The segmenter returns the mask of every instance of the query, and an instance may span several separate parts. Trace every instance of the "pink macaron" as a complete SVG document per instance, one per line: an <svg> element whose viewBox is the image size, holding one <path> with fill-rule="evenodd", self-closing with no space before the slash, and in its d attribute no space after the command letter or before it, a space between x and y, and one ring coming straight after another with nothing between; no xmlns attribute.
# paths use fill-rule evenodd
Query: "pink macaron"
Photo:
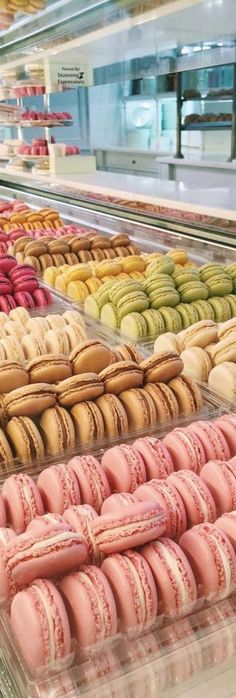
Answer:
<svg viewBox="0 0 236 698"><path fill-rule="evenodd" d="M18 279L20 279L25 276L36 277L37 275L35 269L31 266L27 264L23 264L15 267L9 272L9 277L14 284Z"/></svg>
<svg viewBox="0 0 236 698"><path fill-rule="evenodd" d="M27 292L31 294L38 288L38 281L36 277L32 275L33 276L26 275L22 275L22 277L20 278L14 279L14 293ZM0 285L0 289L1 291L1 287Z"/></svg>
<svg viewBox="0 0 236 698"><path fill-rule="evenodd" d="M192 567L197 584L199 598L206 598L212 601L219 601L227 597L235 589L236 583L236 557L232 546L226 535L213 524L205 523L194 527L183 534L180 540L180 544L188 559Z"/></svg>
<svg viewBox="0 0 236 698"><path fill-rule="evenodd" d="M64 464L57 464L43 470L38 477L37 485L46 511L62 515L65 510L70 506L80 504L80 491L78 481L74 473L71 468Z"/></svg>
<svg viewBox="0 0 236 698"><path fill-rule="evenodd" d="M7 523L6 512L6 508L5 504L4 499L1 493L0 494L0 527L5 528Z"/></svg>
<svg viewBox="0 0 236 698"><path fill-rule="evenodd" d="M229 447L231 456L236 456L236 414L230 413L231 414L226 414L216 420L215 424L222 433Z"/></svg>
<svg viewBox="0 0 236 698"><path fill-rule="evenodd" d="M201 443L205 453L205 462L212 460L228 460L231 454L226 440L221 430L217 427L216 423L212 422L202 421L192 423L186 430L197 436Z"/></svg>
<svg viewBox="0 0 236 698"><path fill-rule="evenodd" d="M138 629L142 630L150 626L154 621L156 617L158 609L158 599L154 579L150 567L142 554L130 549L127 553L110 555L102 564L102 569L109 581L115 598L121 629L129 632Z"/></svg>
<svg viewBox="0 0 236 698"><path fill-rule="evenodd" d="M89 455L88 456L74 457L69 461L68 466L72 471L78 480L81 497L81 504L88 504L92 507L99 513L100 513L103 502L111 493L109 484L105 472L96 458Z"/></svg>
<svg viewBox="0 0 236 698"><path fill-rule="evenodd" d="M36 289L33 293L33 297L35 306L38 307L44 307L49 305L53 303L52 295L48 289L42 288L41 287Z"/></svg>
<svg viewBox="0 0 236 698"><path fill-rule="evenodd" d="M17 266L17 262L15 258L10 255L5 254L0 257L0 271L6 274L8 274L13 267Z"/></svg>
<svg viewBox="0 0 236 698"><path fill-rule="evenodd" d="M159 479L164 479L173 472L174 468L172 459L170 454L164 443L160 439L153 437L144 437L136 440L133 444L133 449L138 450L144 462L146 471L147 481L154 478Z"/></svg>
<svg viewBox="0 0 236 698"><path fill-rule="evenodd" d="M10 280L6 278L0 278L0 294L3 295L12 294L13 290L13 286Z"/></svg>
<svg viewBox="0 0 236 698"><path fill-rule="evenodd" d="M9 295L1 296L0 297L0 310L1 312L5 312L7 314L13 309L17 307L19 304L11 294L7 294Z"/></svg>
<svg viewBox="0 0 236 698"><path fill-rule="evenodd" d="M40 532L37 535L35 531L25 533L18 536L13 542L8 545L7 552L7 561L5 571L7 577L9 577L18 585L26 586L36 579L42 577L49 578L56 577L78 568L87 557L87 550L84 537L78 533L69 530L65 526L65 530L51 529Z"/></svg>
<svg viewBox="0 0 236 698"><path fill-rule="evenodd" d="M22 292L17 292L14 294L16 303L19 306L23 307L27 309L32 309L35 307L35 303L33 298L31 294L29 292L25 291L20 291Z"/></svg>
<svg viewBox="0 0 236 698"><path fill-rule="evenodd" d="M203 480L195 473L191 471L187 471L183 470L175 473L169 476L168 480L178 491L184 503L187 516L187 524L188 528L194 525L206 522L214 523L217 517L216 506L211 492Z"/></svg>
<svg viewBox="0 0 236 698"><path fill-rule="evenodd" d="M192 611L196 602L197 596L197 589L193 573L189 563L185 555L178 544L171 540L163 537L161 540L150 543L142 548L141 551L150 566L155 580L159 604L159 613L174 617L184 616Z"/></svg>
<svg viewBox="0 0 236 698"><path fill-rule="evenodd" d="M78 572L72 575L67 576L60 582L60 587L66 607L73 635L76 639L81 647L86 647L101 643L105 640L115 635L117 631L117 614L115 602L111 587L107 578L100 568L90 565L84 567Z"/></svg>
<svg viewBox="0 0 236 698"><path fill-rule="evenodd" d="M98 519L98 514L91 506L86 504L87 505L70 506L64 513L64 518L66 522L70 524L71 528L84 536L87 548L87 558L86 563L94 564L99 566L101 564L103 557L99 549L94 536L91 525L94 520Z"/></svg>
<svg viewBox="0 0 236 698"><path fill-rule="evenodd" d="M201 442L197 435L186 428L182 428L178 427L169 433L163 440L164 445L166 446L171 456L175 470L181 470L185 469L190 470L198 474L206 461L205 453Z"/></svg>
<svg viewBox="0 0 236 698"><path fill-rule="evenodd" d="M224 533L230 541L230 542L236 553L236 510L232 511L224 514L216 520L215 524L217 528L224 532Z"/></svg>
<svg viewBox="0 0 236 698"><path fill-rule="evenodd" d="M186 513L183 501L178 491L170 481L158 480L153 479L139 487L135 492L135 496L138 501L145 501L152 500L157 502L162 507L165 512L166 517L165 536L178 540L182 534L186 531L187 527Z"/></svg>
<svg viewBox="0 0 236 698"><path fill-rule="evenodd" d="M7 478L3 484L2 493L6 509L8 521L17 534L24 532L32 519L33 518L44 513L44 507L39 490L34 480L29 475L22 473L16 473Z"/></svg>
<svg viewBox="0 0 236 698"><path fill-rule="evenodd" d="M17 644L30 671L43 673L46 667L57 667L65 666L67 656L69 658L71 651L71 635L67 613L61 596L55 585L49 580L39 579L27 589L19 592L15 597L11 605L10 616L11 627Z"/></svg>
<svg viewBox="0 0 236 698"><path fill-rule="evenodd" d="M109 513L117 512L121 509L137 502L135 495L127 492L123 492L121 493L117 493L113 494L106 499L103 503L101 510L101 515Z"/></svg>
<svg viewBox="0 0 236 698"><path fill-rule="evenodd" d="M158 503L154 501L144 501L142 502L137 502L121 509L114 513L104 514L93 521L91 526L94 537L99 549L102 553L109 554L122 551L139 546L162 535L166 529L166 515L164 511Z"/></svg>
<svg viewBox="0 0 236 698"><path fill-rule="evenodd" d="M53 513L49 513L38 516L31 520L26 530L28 533L34 532L37 534L43 532L48 531L52 529L65 530L71 531L75 529L64 519L62 515Z"/></svg>
<svg viewBox="0 0 236 698"><path fill-rule="evenodd" d="M210 491L214 499L218 516L222 514L230 511L236 508L236 463L235 465L229 461L210 461L201 469L201 478L205 483Z"/></svg>
<svg viewBox="0 0 236 698"><path fill-rule="evenodd" d="M138 450L129 445L124 444L120 444L105 451L103 455L101 463L108 480L112 492L128 492L133 493L139 486L145 482L147 478L145 465L142 457Z"/></svg>

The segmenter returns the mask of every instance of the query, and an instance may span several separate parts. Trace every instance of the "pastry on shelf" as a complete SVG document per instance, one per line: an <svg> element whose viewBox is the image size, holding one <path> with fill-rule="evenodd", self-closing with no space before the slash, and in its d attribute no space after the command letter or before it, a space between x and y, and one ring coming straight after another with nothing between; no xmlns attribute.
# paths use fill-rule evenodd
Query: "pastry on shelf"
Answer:
<svg viewBox="0 0 236 698"><path fill-rule="evenodd" d="M22 98L28 96L32 96L41 95L45 94L45 88L44 84L39 84L35 85L27 84L25 81L21 83L23 84L18 84L12 87L11 90L11 97Z"/></svg>
<svg viewBox="0 0 236 698"><path fill-rule="evenodd" d="M32 123L39 126L52 126L72 124L72 115L68 112L39 112L31 110L26 110L21 113L21 125L31 125Z"/></svg>
<svg viewBox="0 0 236 698"><path fill-rule="evenodd" d="M188 99L197 99L197 98L201 99L201 94L199 91L199 90L193 88L189 88L185 90L184 90L183 94L183 98L187 100Z"/></svg>

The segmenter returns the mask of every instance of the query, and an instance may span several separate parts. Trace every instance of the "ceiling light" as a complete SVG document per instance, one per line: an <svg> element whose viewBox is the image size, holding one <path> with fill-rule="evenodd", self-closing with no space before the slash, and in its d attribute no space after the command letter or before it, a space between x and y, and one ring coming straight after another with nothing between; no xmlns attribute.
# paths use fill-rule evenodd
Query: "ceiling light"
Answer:
<svg viewBox="0 0 236 698"><path fill-rule="evenodd" d="M202 50L202 47L200 46L194 46L193 49L194 52L198 52Z"/></svg>

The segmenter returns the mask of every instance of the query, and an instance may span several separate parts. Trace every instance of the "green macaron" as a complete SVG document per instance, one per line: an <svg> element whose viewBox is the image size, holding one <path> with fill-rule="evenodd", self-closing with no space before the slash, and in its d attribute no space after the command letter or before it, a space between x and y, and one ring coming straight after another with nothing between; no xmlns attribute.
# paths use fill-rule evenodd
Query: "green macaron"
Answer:
<svg viewBox="0 0 236 698"><path fill-rule="evenodd" d="M142 314L134 312L127 315L122 319L120 329L121 333L127 337L134 340L143 339L147 337L148 333L148 329L146 321Z"/></svg>
<svg viewBox="0 0 236 698"><path fill-rule="evenodd" d="M231 310L229 302L224 298L222 297L212 297L214 298L209 298L209 301L208 301L212 308L214 312L214 316L215 322L223 322L227 320L231 319Z"/></svg>
<svg viewBox="0 0 236 698"><path fill-rule="evenodd" d="M209 297L219 296L223 296L229 294L233 291L233 283L231 278L225 274L218 274L209 278L206 282L207 287L209 292Z"/></svg>
<svg viewBox="0 0 236 698"><path fill-rule="evenodd" d="M108 281L103 284L99 288L94 295L96 295L96 299L100 308L101 309L105 304L109 302L110 298L109 293L110 289L113 287L114 281L109 280L111 281Z"/></svg>
<svg viewBox="0 0 236 698"><path fill-rule="evenodd" d="M183 329L181 316L178 311L174 308L166 307L162 307L159 311L164 321L165 325L165 331L168 332L176 333L176 334L182 330Z"/></svg>
<svg viewBox="0 0 236 698"><path fill-rule="evenodd" d="M146 270L146 275L158 274L159 273L171 275L174 271L175 269L175 265L171 257L165 257L155 260L149 264Z"/></svg>
<svg viewBox="0 0 236 698"><path fill-rule="evenodd" d="M126 294L121 298L119 300L116 306L120 320L120 321L128 314L134 312L141 312L149 307L149 301L148 297L144 292L140 291L135 291Z"/></svg>
<svg viewBox="0 0 236 698"><path fill-rule="evenodd" d="M120 320L118 314L116 306L109 302L109 303L105 304L102 309L101 312L101 321L106 325L112 328L113 329L119 328L120 324Z"/></svg>
<svg viewBox="0 0 236 698"><path fill-rule="evenodd" d="M110 289L108 303L109 301L115 305L118 305L118 303L125 295L129 293L142 291L142 287L139 282L131 279L123 280L116 281Z"/></svg>
<svg viewBox="0 0 236 698"><path fill-rule="evenodd" d="M191 303L191 307L194 307L196 311L198 316L198 320L202 320L209 319L214 321L215 317L213 309L210 304L206 301L202 300L198 300Z"/></svg>
<svg viewBox="0 0 236 698"><path fill-rule="evenodd" d="M182 269L181 271L179 270L173 274L173 278L175 282L176 287L178 288L185 283L199 281L200 279L199 274L197 270L187 269Z"/></svg>
<svg viewBox="0 0 236 698"><path fill-rule="evenodd" d="M199 269L200 278L203 283L213 276L217 274L224 273L224 268L222 264L212 263L209 263L202 265Z"/></svg>
<svg viewBox="0 0 236 698"><path fill-rule="evenodd" d="M182 322L182 325L183 329L186 329L193 324L198 321L198 314L196 309L190 304L184 303L179 303L175 308L176 311L180 314Z"/></svg>
<svg viewBox="0 0 236 698"><path fill-rule="evenodd" d="M167 306L173 307L178 304L180 299L179 294L174 288L162 288L161 290L157 290L150 294L149 297L151 308L158 309L163 306L169 307Z"/></svg>
<svg viewBox="0 0 236 698"><path fill-rule="evenodd" d="M236 299L235 295L231 294L228 294L224 296L224 299L229 303L231 310L231 318L236 317Z"/></svg>
<svg viewBox="0 0 236 698"><path fill-rule="evenodd" d="M161 334L165 333L165 324L163 318L161 314L158 310L152 309L148 309L142 312L142 316L144 317L147 324L147 330L148 336L156 337Z"/></svg>
<svg viewBox="0 0 236 698"><path fill-rule="evenodd" d="M148 295L157 289L165 288L168 287L175 288L175 284L173 278L170 276L166 274L157 274L150 277L149 277L142 283L142 287L143 289Z"/></svg>
<svg viewBox="0 0 236 698"><path fill-rule="evenodd" d="M95 293L90 295L85 298L84 305L84 310L88 315L96 320L100 318L100 306L99 304Z"/></svg>
<svg viewBox="0 0 236 698"><path fill-rule="evenodd" d="M181 302L188 303L192 302L192 301L200 299L205 300L208 298L208 290L205 284L200 281L188 282L179 287L178 292L179 290L180 298Z"/></svg>
<svg viewBox="0 0 236 698"><path fill-rule="evenodd" d="M232 279L236 279L236 263L231 263L233 264L228 265L225 267L225 271Z"/></svg>

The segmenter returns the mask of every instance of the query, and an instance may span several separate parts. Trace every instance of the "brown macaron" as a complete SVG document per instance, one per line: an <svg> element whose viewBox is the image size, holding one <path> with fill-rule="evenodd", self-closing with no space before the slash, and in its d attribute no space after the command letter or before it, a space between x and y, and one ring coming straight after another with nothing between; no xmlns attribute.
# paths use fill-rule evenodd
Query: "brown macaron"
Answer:
<svg viewBox="0 0 236 698"><path fill-rule="evenodd" d="M63 238L59 239L55 239L48 242L48 252L53 255L55 254L59 254L63 255L69 252L69 247L68 243L65 242Z"/></svg>
<svg viewBox="0 0 236 698"><path fill-rule="evenodd" d="M143 360L143 356L135 346L130 344L125 344L121 345L116 345L114 349L115 355L120 358L117 360L130 360L135 362L138 364Z"/></svg>
<svg viewBox="0 0 236 698"><path fill-rule="evenodd" d="M91 401L87 401L78 403L72 407L71 412L70 411L73 420L76 437L76 441L80 444L92 443L103 439L105 434L105 430L103 418L101 411L97 404Z"/></svg>
<svg viewBox="0 0 236 698"><path fill-rule="evenodd" d="M178 403L179 409L180 414L184 415L188 415L194 413L202 408L203 404L203 399L201 391L198 385L195 380L185 375L180 376L170 381L169 386L174 393Z"/></svg>
<svg viewBox="0 0 236 698"><path fill-rule="evenodd" d="M40 414L47 408L52 407L56 404L56 399L50 385L45 383L37 383L18 388L5 395L3 402L4 411L8 418L22 416L32 416Z"/></svg>
<svg viewBox="0 0 236 698"><path fill-rule="evenodd" d="M37 383L44 382L50 384L57 383L58 381L62 381L72 376L72 368L69 360L64 355L48 354L41 355L43 356L36 357L29 362L26 367L29 375L29 379L30 383Z"/></svg>
<svg viewBox="0 0 236 698"><path fill-rule="evenodd" d="M91 241L91 250L96 249L103 249L110 248L111 246L111 242L110 238L104 235L96 235Z"/></svg>
<svg viewBox="0 0 236 698"><path fill-rule="evenodd" d="M104 385L100 377L94 373L84 373L82 374L75 375L59 383L56 389L56 393L59 404L68 407L75 405L75 404L83 401L95 399L104 393Z"/></svg>
<svg viewBox="0 0 236 698"><path fill-rule="evenodd" d="M135 431L138 429L146 428L154 426L157 422L157 418L155 404L151 396L143 389L138 388L136 389L127 390L122 392L119 397L125 409L128 419L129 429Z"/></svg>
<svg viewBox="0 0 236 698"><path fill-rule="evenodd" d="M139 387L143 385L143 371L134 361L119 361L109 365L99 374L104 384L104 389L106 393L111 393L118 395L125 390Z"/></svg>
<svg viewBox="0 0 236 698"><path fill-rule="evenodd" d="M71 252L67 252L69 253L65 253L65 255L64 255L66 263L70 265L71 266L78 263L78 257L75 253Z"/></svg>
<svg viewBox="0 0 236 698"><path fill-rule="evenodd" d="M30 239L32 240L26 244L24 248L25 255L32 255L36 257L39 257L46 254L48 250L47 246L43 241L39 240L34 240Z"/></svg>
<svg viewBox="0 0 236 698"><path fill-rule="evenodd" d="M90 250L90 240L89 240L85 237L79 237L75 236L70 240L69 245L71 251L77 255L79 251L86 251Z"/></svg>
<svg viewBox="0 0 236 698"><path fill-rule="evenodd" d="M13 454L8 440L3 430L1 428L0 431L0 470L1 474L5 471L7 471L10 465L11 467L13 460Z"/></svg>
<svg viewBox="0 0 236 698"><path fill-rule="evenodd" d="M171 351L166 351L153 354L149 357L140 362L140 366L144 373L144 379L145 383L152 383L159 382L168 383L171 379L176 377L182 372L183 368L183 362L177 352Z"/></svg>
<svg viewBox="0 0 236 698"><path fill-rule="evenodd" d="M69 450L73 449L75 445L75 432L72 419L67 410L57 404L56 406L45 410L41 416L40 421L40 427L47 454L51 456L58 456Z"/></svg>
<svg viewBox="0 0 236 698"><path fill-rule="evenodd" d="M22 365L20 363L9 360L0 360L0 393L7 393L18 388L28 385L29 381L29 377L28 370Z"/></svg>
<svg viewBox="0 0 236 698"><path fill-rule="evenodd" d="M177 400L174 393L169 386L163 383L154 384L152 383L147 383L144 389L151 397L155 405L158 423L163 423L174 420L179 416L179 409Z"/></svg>
<svg viewBox="0 0 236 698"><path fill-rule="evenodd" d="M125 247L129 245L130 244L130 240L128 235L124 233L118 233L111 238L111 246L112 248L121 247Z"/></svg>
<svg viewBox="0 0 236 698"><path fill-rule="evenodd" d="M120 400L117 396L111 394L103 395L96 400L96 403L100 410L102 414L103 419L105 428L105 435L110 438L114 437L128 433L129 426L127 417L126 412Z"/></svg>
<svg viewBox="0 0 236 698"><path fill-rule="evenodd" d="M8 423L6 427L6 432L12 446L16 455L22 464L32 463L37 461L37 463L45 457L45 451L43 442L40 433L33 420L27 417L13 417Z"/></svg>
<svg viewBox="0 0 236 698"><path fill-rule="evenodd" d="M72 351L69 357L72 364L74 374L77 374L85 372L95 372L99 374L102 370L108 366L112 359L112 352L111 348L96 339L92 339L83 342Z"/></svg>

